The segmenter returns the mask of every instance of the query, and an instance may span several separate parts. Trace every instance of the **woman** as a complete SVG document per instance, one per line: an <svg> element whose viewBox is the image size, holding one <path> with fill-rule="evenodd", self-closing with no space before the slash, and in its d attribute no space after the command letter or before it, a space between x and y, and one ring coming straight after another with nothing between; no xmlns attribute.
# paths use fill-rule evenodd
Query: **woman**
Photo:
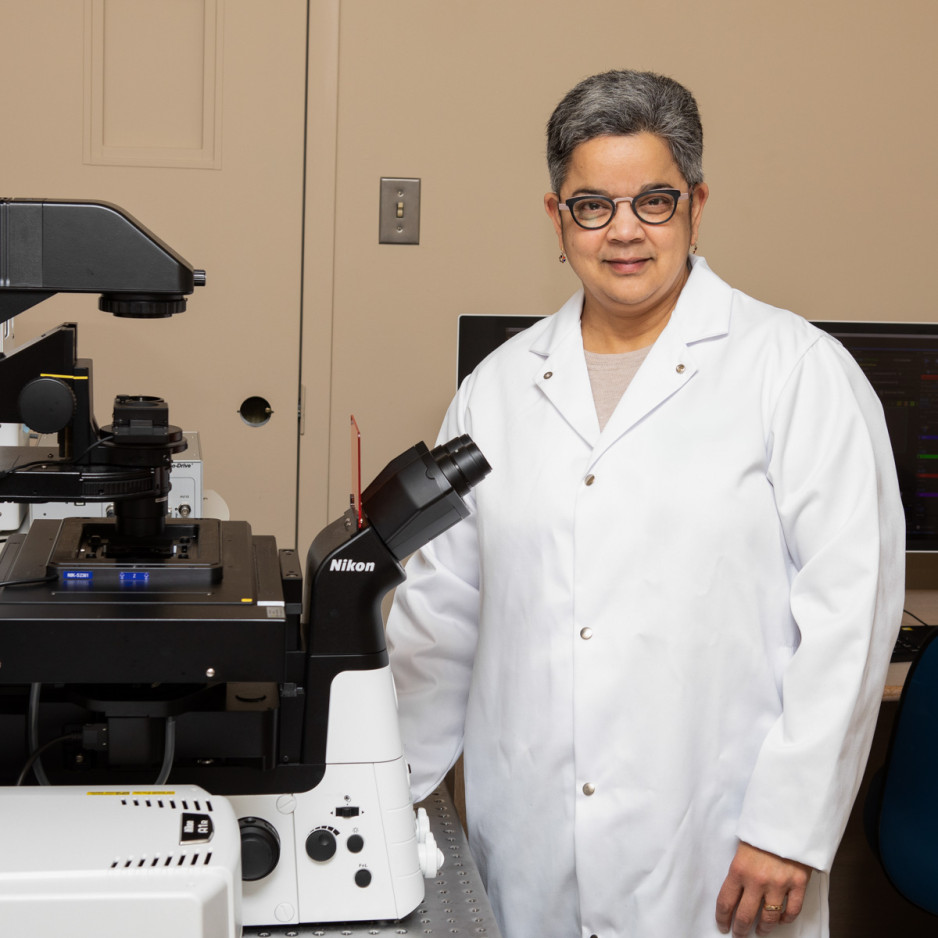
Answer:
<svg viewBox="0 0 938 938"><path fill-rule="evenodd" d="M564 97L547 126L552 191L544 198L562 253L583 286L563 308L498 348L464 382L447 415L441 438L469 432L494 467L476 491L476 513L412 558L389 621L393 665L415 798L427 795L464 750L469 838L505 938L697 938L724 933L827 936L826 877L862 774L903 602L903 516L881 407L859 368L840 345L802 319L734 291L692 255L709 193L701 172L702 133L695 101L687 90L663 76L619 70L588 78Z"/></svg>

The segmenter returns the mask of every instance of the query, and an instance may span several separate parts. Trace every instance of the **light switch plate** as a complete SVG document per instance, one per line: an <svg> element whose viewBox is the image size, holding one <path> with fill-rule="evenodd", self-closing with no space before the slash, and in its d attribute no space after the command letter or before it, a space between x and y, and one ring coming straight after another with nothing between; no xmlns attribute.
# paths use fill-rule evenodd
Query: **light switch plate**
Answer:
<svg viewBox="0 0 938 938"><path fill-rule="evenodd" d="M381 177L380 185L379 244L419 244L420 216L420 178Z"/></svg>

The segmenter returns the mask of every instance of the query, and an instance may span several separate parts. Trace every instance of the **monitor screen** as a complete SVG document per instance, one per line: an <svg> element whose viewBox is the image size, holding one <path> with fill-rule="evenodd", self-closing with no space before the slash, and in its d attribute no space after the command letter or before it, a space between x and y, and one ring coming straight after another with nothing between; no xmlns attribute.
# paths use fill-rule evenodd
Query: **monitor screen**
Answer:
<svg viewBox="0 0 938 938"><path fill-rule="evenodd" d="M841 341L859 363L881 400L893 449L907 526L906 549L913 552L938 552L938 323L829 322L814 323ZM504 341L542 317L533 316L463 315L459 317L458 356L458 379L460 383L485 356Z"/></svg>
<svg viewBox="0 0 938 938"><path fill-rule="evenodd" d="M856 359L881 400L893 449L907 526L906 545L908 551L938 552L938 323L814 322L817 326L836 337Z"/></svg>
<svg viewBox="0 0 938 938"><path fill-rule="evenodd" d="M458 321L457 362L457 381L460 385L465 377L492 351L509 338L525 329L543 317L537 316L514 315L461 314Z"/></svg>

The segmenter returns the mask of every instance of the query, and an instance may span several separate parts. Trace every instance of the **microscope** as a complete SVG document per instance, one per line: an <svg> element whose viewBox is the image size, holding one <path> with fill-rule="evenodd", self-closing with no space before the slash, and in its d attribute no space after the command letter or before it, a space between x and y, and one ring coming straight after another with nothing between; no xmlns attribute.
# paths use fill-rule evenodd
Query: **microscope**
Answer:
<svg viewBox="0 0 938 938"><path fill-rule="evenodd" d="M184 868L190 883L214 854L201 843L199 861L175 832L213 820L215 863L240 873L229 927L401 919L417 907L442 858L425 821L412 807L381 614L381 599L405 577L402 562L408 554L469 514L466 495L491 469L467 435L431 450L420 442L393 460L361 494L360 502L318 534L304 562L243 522L166 517L171 461L186 445L161 398L131 394L116 397L111 424L99 427L93 414L91 361L77 357L77 326L67 323L0 359L0 422L18 423L57 438L57 447L0 447L0 502L108 501L115 517L35 520L26 532L11 535L0 556L0 786L0 818L35 814L33 828L48 842L84 837L81 869L56 870L51 880L66 892L80 879L101 911L130 888L122 877L137 877L139 895L159 894L170 866ZM150 318L177 315L206 277L129 215L108 203L0 199L0 320L4 321L58 292L99 293L99 309L121 317ZM24 882L15 851L0 861L0 921L18 907L14 893ZM164 811L174 848L160 847L128 822L125 805L145 806L149 826ZM34 925L53 905L67 901L42 886L29 914ZM142 913L137 935L150 935Z"/></svg>

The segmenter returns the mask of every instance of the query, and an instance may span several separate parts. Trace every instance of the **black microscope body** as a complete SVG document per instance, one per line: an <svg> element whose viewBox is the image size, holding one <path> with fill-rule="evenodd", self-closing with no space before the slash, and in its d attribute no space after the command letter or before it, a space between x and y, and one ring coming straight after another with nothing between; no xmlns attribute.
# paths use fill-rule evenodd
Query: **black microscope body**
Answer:
<svg viewBox="0 0 938 938"><path fill-rule="evenodd" d="M387 708L388 660L380 608L383 595L405 577L401 563L409 553L468 514L465 495L490 469L468 436L432 450L419 443L394 460L363 493L360 513L351 509L316 536L303 567L295 550L278 548L273 537L253 534L247 522L166 517L172 457L187 445L162 399L143 395L119 395L110 425L98 427L93 414L91 361L77 357L77 327L67 323L0 359L0 420L57 436L57 447L0 447L0 502L106 502L114 505L114 517L35 521L25 533L11 534L0 556L0 785L31 784L136 787L195 784L257 815L270 798L314 792L328 773L330 736L338 726L367 727L372 707ZM124 212L106 203L0 199L0 320L6 320L58 292L100 292L99 308L120 317L155 318L179 313L205 276ZM284 836L294 836L302 855L309 833L282 825L268 837L253 826L244 859L262 885L246 887L245 924L270 924L262 883L276 865ZM375 699L341 705L359 711L339 720L332 697L337 678L352 672L376 674ZM354 895L364 918L406 915L412 897L399 895L374 908L360 902L361 889ZM333 908L306 907L298 897L293 921L329 921ZM252 910L247 889L257 892Z"/></svg>

